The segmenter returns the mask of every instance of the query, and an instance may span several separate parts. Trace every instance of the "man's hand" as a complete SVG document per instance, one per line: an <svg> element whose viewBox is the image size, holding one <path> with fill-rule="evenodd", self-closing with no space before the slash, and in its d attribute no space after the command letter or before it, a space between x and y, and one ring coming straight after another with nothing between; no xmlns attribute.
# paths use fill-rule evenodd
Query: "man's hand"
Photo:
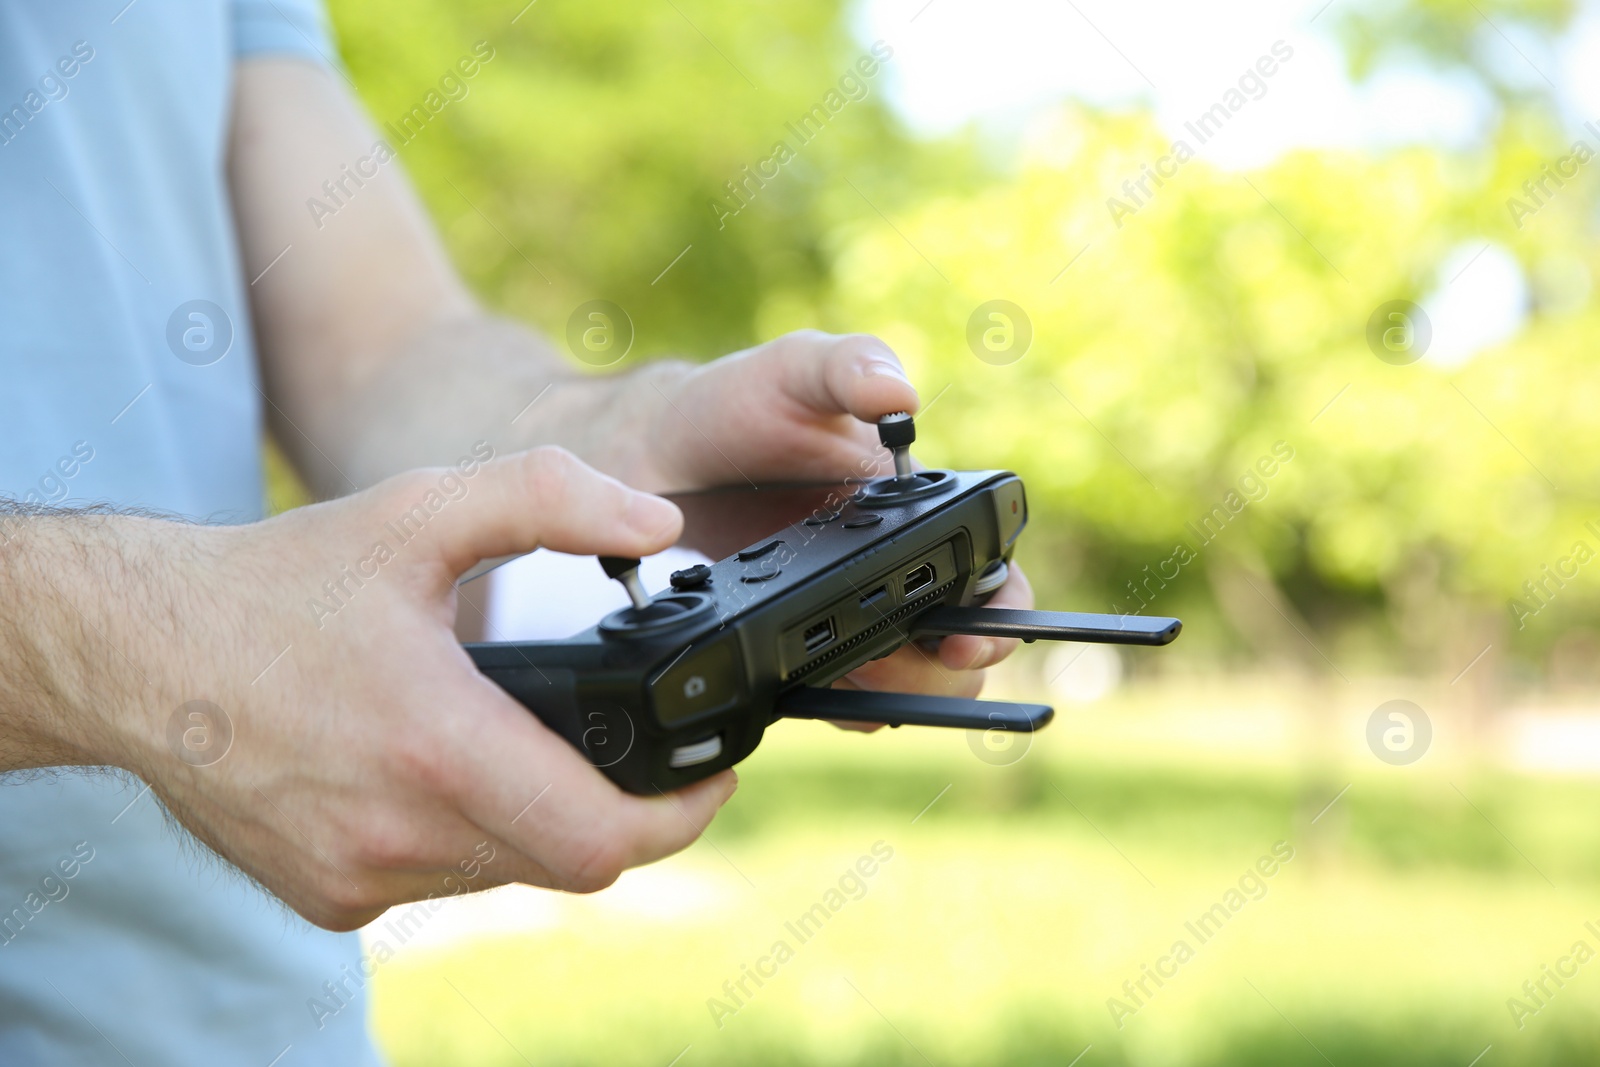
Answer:
<svg viewBox="0 0 1600 1067"><path fill-rule="evenodd" d="M649 367L616 383L625 424L643 429L626 434L612 428L607 466L631 484L659 491L790 481L864 479L893 472L892 460L879 443L874 422L887 413L918 410L919 399L892 350L877 337L801 331L697 367L679 364ZM842 685L877 690L976 697L983 684L982 670L1011 654L1018 641L957 635L941 640L933 652L913 644L852 673ZM1012 565L1009 581L991 598L992 607L1033 608L1032 590L1019 567Z"/></svg>
<svg viewBox="0 0 1600 1067"><path fill-rule="evenodd" d="M682 526L676 507L594 472L564 451L548 447L499 460L410 472L351 497L244 527L198 527L124 517L32 516L7 520L0 556L0 590L15 608L0 647L0 767L113 763L141 776L184 826L311 921L333 930L358 928L392 905L439 892L446 875L473 864L475 889L513 881L577 891L602 889L625 869L676 852L695 839L736 786L728 771L671 796L645 799L621 793L568 744L478 672L452 635L457 576L481 559L545 546L565 552L640 556L669 546ZM184 704L208 700L232 728L231 744L217 761L183 759Z"/></svg>

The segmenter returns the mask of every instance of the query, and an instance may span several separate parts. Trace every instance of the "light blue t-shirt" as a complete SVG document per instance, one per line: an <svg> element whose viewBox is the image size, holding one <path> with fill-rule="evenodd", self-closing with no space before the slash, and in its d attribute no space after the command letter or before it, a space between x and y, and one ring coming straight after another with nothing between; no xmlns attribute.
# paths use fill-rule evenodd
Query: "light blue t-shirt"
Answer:
<svg viewBox="0 0 1600 1067"><path fill-rule="evenodd" d="M260 395L246 294L250 278L268 264L240 263L224 175L234 63L250 53L293 54L321 64L331 53L318 0L0 0L0 494L37 503L105 502L150 508L208 522L247 522L262 515ZM61 774L29 781L0 780L0 1063L174 1067L360 1065L378 1062L366 1033L366 990L359 986L359 939L314 929L173 829L142 784L107 775ZM312 998L339 1011L311 1011Z"/></svg>

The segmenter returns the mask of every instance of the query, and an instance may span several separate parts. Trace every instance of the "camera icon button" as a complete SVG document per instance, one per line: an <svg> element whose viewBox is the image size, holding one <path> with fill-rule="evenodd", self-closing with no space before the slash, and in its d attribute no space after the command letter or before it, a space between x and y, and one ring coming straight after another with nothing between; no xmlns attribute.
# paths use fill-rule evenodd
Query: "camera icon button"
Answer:
<svg viewBox="0 0 1600 1067"><path fill-rule="evenodd" d="M707 646L689 651L670 664L648 685L657 720L667 728L725 710L739 703L745 692L743 671L734 641L723 638Z"/></svg>

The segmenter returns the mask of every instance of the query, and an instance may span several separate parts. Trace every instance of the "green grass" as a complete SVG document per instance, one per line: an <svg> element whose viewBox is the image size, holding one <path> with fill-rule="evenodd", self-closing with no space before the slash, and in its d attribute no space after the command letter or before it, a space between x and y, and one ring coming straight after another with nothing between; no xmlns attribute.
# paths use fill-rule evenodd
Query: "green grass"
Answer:
<svg viewBox="0 0 1600 1067"><path fill-rule="evenodd" d="M1231 760L1096 740L1064 718L1017 764L997 768L974 758L964 735L906 731L860 738L815 725L784 724L741 770L742 787L705 841L641 879L687 879L702 899L662 917L595 898L560 897L560 921L549 929L396 960L378 972L374 1019L395 1064L666 1065L687 1046L680 1065L1066 1064L1092 1044L1081 1065L1467 1064L1491 1043L1482 1065L1591 1063L1600 1059L1600 961L1589 964L1518 1031L1505 1002L1581 937L1600 949L1582 924L1600 915L1600 785L1581 779L1537 780L1443 759L1395 769L1348 751L1314 751L1307 759ZM1205 945L1185 929L1280 840L1296 853ZM783 925L806 911L878 840L895 855L803 945ZM1196 952L1119 1030L1106 1003L1182 937ZM707 1003L782 938L795 954L719 1028Z"/></svg>

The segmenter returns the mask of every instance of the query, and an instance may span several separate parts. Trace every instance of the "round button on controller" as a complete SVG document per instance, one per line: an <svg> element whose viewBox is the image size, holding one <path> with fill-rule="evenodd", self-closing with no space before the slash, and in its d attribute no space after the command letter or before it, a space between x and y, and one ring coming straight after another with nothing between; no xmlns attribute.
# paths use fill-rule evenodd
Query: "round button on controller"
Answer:
<svg viewBox="0 0 1600 1067"><path fill-rule="evenodd" d="M670 579L671 586L676 590L685 590L702 588L710 583L712 571L710 567L704 564L698 564L690 567L672 572Z"/></svg>

